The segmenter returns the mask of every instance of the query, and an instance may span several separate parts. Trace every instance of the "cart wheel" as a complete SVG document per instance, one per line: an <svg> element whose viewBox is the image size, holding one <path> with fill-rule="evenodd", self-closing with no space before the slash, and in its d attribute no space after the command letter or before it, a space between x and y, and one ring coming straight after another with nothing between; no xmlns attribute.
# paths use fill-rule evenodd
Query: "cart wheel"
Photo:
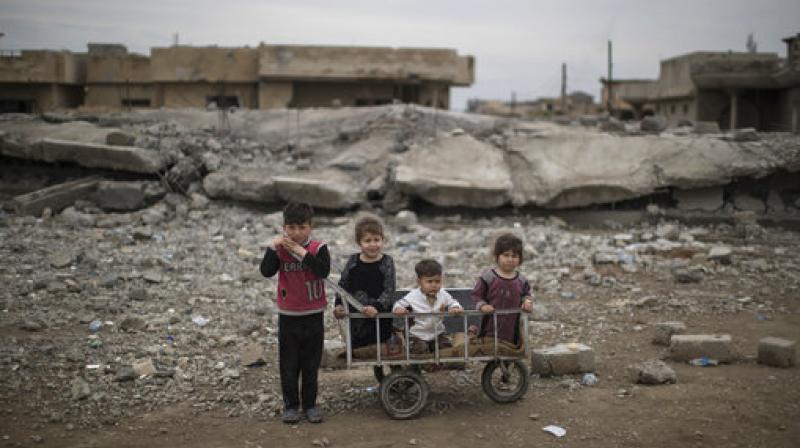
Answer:
<svg viewBox="0 0 800 448"><path fill-rule="evenodd" d="M484 392L489 398L498 403L510 403L519 400L527 391L529 384L529 373L526 365L520 360L494 360L487 363L482 374L482 387Z"/></svg>
<svg viewBox="0 0 800 448"><path fill-rule="evenodd" d="M424 380L421 375L411 370L398 370L392 372L383 379L380 388L380 396L381 404L386 413L392 418L402 420L414 418L421 412L426 404L429 391L429 386Z"/></svg>

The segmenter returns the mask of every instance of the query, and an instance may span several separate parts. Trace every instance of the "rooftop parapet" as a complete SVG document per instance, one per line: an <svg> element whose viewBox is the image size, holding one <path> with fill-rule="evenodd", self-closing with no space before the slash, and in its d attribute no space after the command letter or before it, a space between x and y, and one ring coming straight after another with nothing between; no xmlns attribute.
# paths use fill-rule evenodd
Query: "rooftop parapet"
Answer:
<svg viewBox="0 0 800 448"><path fill-rule="evenodd" d="M454 49L422 49L375 47L349 47L282 45L262 45L259 49L260 55L258 75L263 79L323 81L340 80L350 80L425 81L436 81L461 86L468 86L474 82L474 59L470 56L459 56Z"/></svg>

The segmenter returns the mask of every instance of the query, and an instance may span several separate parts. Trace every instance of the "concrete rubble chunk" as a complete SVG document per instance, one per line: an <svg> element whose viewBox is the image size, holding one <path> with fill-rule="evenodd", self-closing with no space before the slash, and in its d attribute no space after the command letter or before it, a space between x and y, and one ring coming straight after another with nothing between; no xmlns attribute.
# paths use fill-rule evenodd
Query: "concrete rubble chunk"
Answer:
<svg viewBox="0 0 800 448"><path fill-rule="evenodd" d="M277 196L284 201L296 201L305 202L316 208L331 209L349 209L362 201L362 196L351 177L335 169L327 169L312 174L298 173L290 175L272 176Z"/></svg>
<svg viewBox="0 0 800 448"><path fill-rule="evenodd" d="M593 349L586 345L579 343L567 343L533 350L532 357L532 373L540 374L546 376L580 373L593 372L595 368L595 357Z"/></svg>
<svg viewBox="0 0 800 448"><path fill-rule="evenodd" d="M673 335L682 334L686 331L686 326L683 322L673 321L669 321L667 322L660 322L655 324L654 329L655 330L652 343L656 345L670 346L670 341Z"/></svg>
<svg viewBox="0 0 800 448"><path fill-rule="evenodd" d="M783 339L774 337L767 337L760 340L758 348L758 363L774 367L790 367L796 365L796 341Z"/></svg>
<svg viewBox="0 0 800 448"><path fill-rule="evenodd" d="M99 181L96 190L89 196L89 200L93 202L99 207L105 210L116 211L129 211L142 209L164 196L166 192L159 182L155 181Z"/></svg>
<svg viewBox="0 0 800 448"><path fill-rule="evenodd" d="M241 363L242 365L247 367L260 365L266 363L266 357L264 349L262 345L257 343L252 343L245 346L240 353Z"/></svg>
<svg viewBox="0 0 800 448"><path fill-rule="evenodd" d="M732 260L732 254L733 252L731 248L727 246L713 246L708 253L708 258L711 260L717 261L723 264L731 264Z"/></svg>
<svg viewBox="0 0 800 448"><path fill-rule="evenodd" d="M419 197L435 205L443 207L466 206L477 208L493 208L508 203L513 183L501 149L478 140L469 135L440 136L426 145L416 145L403 155L401 163L396 169L394 180L402 192Z"/></svg>
<svg viewBox="0 0 800 448"><path fill-rule="evenodd" d="M658 360L651 360L629 367L629 372L632 382L640 384L654 385L669 384L673 384L677 382L677 376L674 370L668 365L662 361Z"/></svg>
<svg viewBox="0 0 800 448"><path fill-rule="evenodd" d="M76 377L71 383L71 391L72 399L78 401L83 400L87 398L91 395L91 390L89 385L84 379L80 377Z"/></svg>
<svg viewBox="0 0 800 448"><path fill-rule="evenodd" d="M156 372L155 364L154 366L152 359L148 358L137 362L132 365L133 369L138 376L147 375L154 375Z"/></svg>
<svg viewBox="0 0 800 448"><path fill-rule="evenodd" d="M84 199L92 194L96 189L100 178L92 176L51 186L34 192L14 197L11 202L17 213L22 215L41 216L46 207L55 213L61 211L74 203L77 199Z"/></svg>
<svg viewBox="0 0 800 448"><path fill-rule="evenodd" d="M683 362L689 361L693 359L706 357L717 361L721 363L728 363L734 361L734 354L732 344L732 339L730 335L672 335L670 342L670 359Z"/></svg>
<svg viewBox="0 0 800 448"><path fill-rule="evenodd" d="M234 171L217 171L206 176L203 180L203 188L208 196L212 198L229 199L244 201L268 203L277 201L278 197L276 193L275 186L271 176L265 169L249 169Z"/></svg>

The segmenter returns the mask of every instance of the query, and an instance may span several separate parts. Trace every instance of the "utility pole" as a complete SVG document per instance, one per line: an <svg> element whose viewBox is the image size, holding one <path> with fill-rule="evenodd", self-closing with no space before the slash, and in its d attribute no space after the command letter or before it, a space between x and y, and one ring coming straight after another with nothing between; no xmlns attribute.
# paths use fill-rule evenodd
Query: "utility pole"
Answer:
<svg viewBox="0 0 800 448"><path fill-rule="evenodd" d="M566 63L562 63L561 90L561 103L562 113L567 114L568 110L567 103L567 67Z"/></svg>
<svg viewBox="0 0 800 448"><path fill-rule="evenodd" d="M510 114L512 117L515 116L516 106L516 92L512 91L511 94L510 110Z"/></svg>
<svg viewBox="0 0 800 448"><path fill-rule="evenodd" d="M612 41L608 39L608 47L607 51L608 55L607 94L607 108L609 115L613 113L613 62Z"/></svg>

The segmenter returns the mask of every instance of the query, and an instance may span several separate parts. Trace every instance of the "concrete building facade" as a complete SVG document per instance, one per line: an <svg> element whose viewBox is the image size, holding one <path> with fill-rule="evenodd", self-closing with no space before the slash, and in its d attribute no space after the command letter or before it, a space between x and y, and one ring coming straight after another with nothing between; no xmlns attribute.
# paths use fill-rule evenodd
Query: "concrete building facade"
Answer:
<svg viewBox="0 0 800 448"><path fill-rule="evenodd" d="M260 109L376 105L396 102L411 103L449 109L451 86L470 86L474 80L474 59L470 56L459 56L455 50L447 49L273 45L262 44L257 47L199 47L179 46L152 48L150 56L129 53L122 44L89 44L87 54L47 51L25 52L20 56L0 58L0 103L6 111L41 112L54 109L78 107L114 109L136 107L161 107L172 108L222 106Z"/></svg>
<svg viewBox="0 0 800 448"><path fill-rule="evenodd" d="M727 52L696 52L671 58L661 61L659 78L655 80L614 80L610 83L602 77L604 104L608 104L609 86L611 87L611 103L613 111L622 118L640 118L644 115L655 114L665 117L670 125L676 125L682 122L712 121L718 123L721 129L730 129L750 127L763 131L798 131L798 110L800 106L800 71L798 67L798 35L784 40L787 45L787 58L782 58L773 53Z"/></svg>
<svg viewBox="0 0 800 448"><path fill-rule="evenodd" d="M61 108L76 108L83 103L83 89L86 76L86 54L74 54L67 51L35 50L24 50L20 52L8 52L0 53L0 112L19 112L34 113Z"/></svg>

